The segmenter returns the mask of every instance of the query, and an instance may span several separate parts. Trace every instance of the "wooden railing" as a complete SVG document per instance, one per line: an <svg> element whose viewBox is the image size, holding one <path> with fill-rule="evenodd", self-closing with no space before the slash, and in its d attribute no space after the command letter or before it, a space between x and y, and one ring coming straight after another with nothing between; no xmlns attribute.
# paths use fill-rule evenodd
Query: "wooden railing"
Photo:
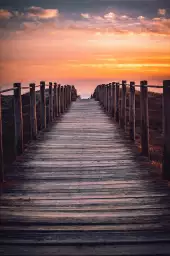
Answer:
<svg viewBox="0 0 170 256"><path fill-rule="evenodd" d="M5 127L3 130L3 123L4 119L3 114L2 95L9 92L13 91L13 96L11 96L13 99L13 109L10 110L13 111L14 131L14 145L9 146L14 148L15 157L22 154L24 150L24 128L23 119L24 115L23 110L24 109L23 98L26 94L22 94L22 90L28 90L29 104L28 112L29 124L25 125L25 130L29 125L29 135L26 142L33 140L37 138L38 131L46 129L48 125L61 116L65 112L67 111L70 106L71 102L76 100L77 96L77 92L74 86L67 85L63 86L56 83L52 84L51 82L47 86L43 80L39 85L31 84L27 87L22 87L20 83L15 83L12 88L6 89L0 91L0 171L0 180L4 182L4 141ZM37 115L41 116L40 117L39 123L37 119ZM39 105L39 112L37 110Z"/></svg>
<svg viewBox="0 0 170 256"><path fill-rule="evenodd" d="M125 130L126 134L128 132L131 139L133 141L135 141L135 134L136 136L135 125L135 110L136 112L135 103L135 88L138 87L140 88L140 115L141 129L140 133L141 139L141 154L147 157L150 155L149 150L149 125L148 102L148 88L163 88L163 98L162 102L163 108L162 118L163 128L163 137L164 143L162 165L162 173L164 178L170 180L170 80L165 80L167 81L163 81L163 86L148 85L147 81L141 81L139 85L135 85L135 82L131 82L128 84L123 80L121 84L114 82L107 84L98 85L95 90L93 96L96 100L100 102L106 112L112 116L116 122L118 122L121 128ZM129 95L128 102L129 100L129 114L128 131L127 130L127 104L126 106L127 99L127 95Z"/></svg>

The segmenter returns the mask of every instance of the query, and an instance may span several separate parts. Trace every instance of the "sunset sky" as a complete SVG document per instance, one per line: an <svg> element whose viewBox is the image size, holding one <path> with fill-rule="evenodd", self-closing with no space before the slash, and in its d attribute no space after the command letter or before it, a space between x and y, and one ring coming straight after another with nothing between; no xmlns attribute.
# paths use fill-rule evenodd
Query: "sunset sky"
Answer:
<svg viewBox="0 0 170 256"><path fill-rule="evenodd" d="M9 0L1 0L0 5L0 85L4 87L13 84L13 82L22 82L24 85L31 82L39 83L40 80L50 81L65 84L74 84L81 94L90 94L96 85L113 81L129 80L134 80L138 83L142 79L148 80L152 84L161 84L163 79L170 79L170 0L59 0L24 0L17 1Z"/></svg>

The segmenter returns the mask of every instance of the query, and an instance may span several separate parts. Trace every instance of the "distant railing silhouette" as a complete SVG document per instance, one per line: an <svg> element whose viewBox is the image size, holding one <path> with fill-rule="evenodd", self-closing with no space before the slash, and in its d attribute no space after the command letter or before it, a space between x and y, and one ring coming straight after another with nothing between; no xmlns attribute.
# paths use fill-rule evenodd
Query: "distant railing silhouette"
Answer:
<svg viewBox="0 0 170 256"><path fill-rule="evenodd" d="M50 82L47 86L43 80L38 86L33 83L28 86L24 87L21 86L21 83L15 83L12 88L6 89L0 91L0 171L0 180L4 182L4 149L5 144L4 139L5 126L3 130L3 117L2 94L13 91L13 107L14 131L14 145L10 145L14 150L15 157L22 154L24 150L24 144L28 142L37 138L38 131L46 129L48 125L61 116L65 112L67 111L70 106L71 102L76 100L77 96L77 92L74 86L67 85L63 86L59 84ZM29 98L29 104L23 108L23 97L27 95ZM23 118L25 118L24 108L28 109L28 105L30 110L26 110L28 122L27 121L25 127L23 123ZM28 130L28 135L24 141L24 128ZM22 89L30 91L25 94L21 95ZM36 90L38 88L41 90Z"/></svg>
<svg viewBox="0 0 170 256"><path fill-rule="evenodd" d="M162 169L162 173L164 178L170 180L170 80L163 81L163 86L148 85L147 81L141 81L139 85L135 85L135 82L131 82L127 85L126 81L122 81L122 83L118 83L114 82L107 84L98 85L95 90L93 96L96 100L100 102L106 112L112 116L116 122L118 122L121 128L127 132L127 111L126 107L127 95L128 90L129 99L129 115L128 132L130 137L132 141L135 141L135 137L136 133L135 128L135 110L136 112L135 103L135 87L140 87L140 110L141 132L140 130L141 138L141 154L144 156L149 157L149 126L148 103L148 88L163 88L163 99L162 103L163 107L163 111L162 115L164 146L163 150Z"/></svg>

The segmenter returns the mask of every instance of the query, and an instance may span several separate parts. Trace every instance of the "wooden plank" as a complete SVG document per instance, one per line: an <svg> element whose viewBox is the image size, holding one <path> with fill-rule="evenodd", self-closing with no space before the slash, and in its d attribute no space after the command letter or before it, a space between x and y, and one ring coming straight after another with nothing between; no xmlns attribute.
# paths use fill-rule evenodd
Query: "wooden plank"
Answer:
<svg viewBox="0 0 170 256"><path fill-rule="evenodd" d="M6 177L8 186L4 187L0 202L1 212L0 251L2 255L34 255L39 254L58 255L93 255L122 255L122 250L125 255L148 255L153 256L159 252L159 255L169 255L170 245L170 205L169 201L170 191L165 181L155 178L151 173L151 168L132 148L131 140L125 140L120 129L102 110L97 101L93 100L80 100L72 103L70 111L66 112L63 118L54 123L50 130L39 135L36 141L30 143L27 149L21 157L6 169Z"/></svg>
<svg viewBox="0 0 170 256"><path fill-rule="evenodd" d="M53 245L49 246L45 243L43 246L33 245L26 246L22 245L13 245L9 247L9 245L2 245L0 250L1 254L8 253L4 255L13 256L36 256L40 255L61 256L97 256L95 255L103 256L107 255L108 256L134 256L138 255L143 256L151 256L155 255L162 256L169 256L169 246L168 242L157 243L145 244L136 243L135 245L131 244L122 244L118 245L114 244L97 244L89 245L80 243L76 245L67 244L69 245Z"/></svg>
<svg viewBox="0 0 170 256"><path fill-rule="evenodd" d="M23 140L23 124L22 107L21 89L21 84L19 83L14 83L14 113L15 131L15 145L16 155L21 155L24 149Z"/></svg>
<svg viewBox="0 0 170 256"><path fill-rule="evenodd" d="M170 180L170 113L169 115L170 107L170 80L165 80L163 83L163 102L164 110L163 114L164 130L164 144L163 161L163 177L166 179Z"/></svg>

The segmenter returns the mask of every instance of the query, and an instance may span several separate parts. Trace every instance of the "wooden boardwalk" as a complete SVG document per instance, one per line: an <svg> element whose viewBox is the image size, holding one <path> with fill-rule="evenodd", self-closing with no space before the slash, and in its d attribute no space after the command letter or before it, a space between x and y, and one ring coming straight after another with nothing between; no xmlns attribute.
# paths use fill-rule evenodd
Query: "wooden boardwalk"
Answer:
<svg viewBox="0 0 170 256"><path fill-rule="evenodd" d="M124 138L120 129L109 117L105 115L97 102L92 100L80 100L73 103L71 108L58 123L54 123L49 131L41 134L37 140L31 143L24 153L12 166L5 176L12 186L4 188L1 198L1 208L0 255L26 256L46 255L50 256L63 255L139 255L170 255L170 191L165 182L157 179L151 173L151 169L132 149L132 143Z"/></svg>

